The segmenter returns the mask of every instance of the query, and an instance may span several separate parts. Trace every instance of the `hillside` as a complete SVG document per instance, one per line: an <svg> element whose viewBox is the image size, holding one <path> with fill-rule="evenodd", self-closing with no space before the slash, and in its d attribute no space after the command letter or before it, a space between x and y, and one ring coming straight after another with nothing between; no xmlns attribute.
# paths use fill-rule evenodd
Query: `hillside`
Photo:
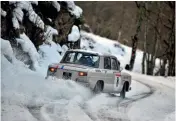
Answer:
<svg viewBox="0 0 176 121"><path fill-rule="evenodd" d="M117 40L123 44L124 44L131 47L132 46L132 42L131 37L134 36L135 32L136 32L139 13L139 9L136 4L135 1L100 1L102 2L94 1L77 1L76 4L78 4L83 10L84 11L83 15L86 23L89 25L92 30L92 32L103 37L105 37L113 40ZM147 36L147 45L149 49L146 51L149 53L153 53L152 51L155 45L156 44L152 44L155 42L155 27L151 24L157 25L157 23L161 32L159 36L160 36L160 41L158 44L159 48L158 46L157 56L161 56L166 50L167 47L166 47L164 42L163 41L164 39L168 41L168 28L165 27L165 23L167 27L168 23L168 21L172 16L172 9L170 9L168 4L171 4L168 2L146 2L147 5L148 3L148 11L150 11L148 20L150 24L147 25L149 30L148 29ZM139 33L138 48L142 50L144 50L145 37L145 20L144 10L142 10L142 22L141 29ZM159 11L160 8L160 21L157 22L157 12ZM138 2L138 4L144 6L141 4L145 4L145 2ZM175 15L174 12L173 15ZM175 4L174 2L173 5Z"/></svg>

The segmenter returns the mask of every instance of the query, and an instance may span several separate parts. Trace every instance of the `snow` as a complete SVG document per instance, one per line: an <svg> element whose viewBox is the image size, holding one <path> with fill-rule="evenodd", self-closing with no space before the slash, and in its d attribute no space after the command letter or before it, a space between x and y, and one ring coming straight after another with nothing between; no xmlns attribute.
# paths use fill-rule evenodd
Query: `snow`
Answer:
<svg viewBox="0 0 176 121"><path fill-rule="evenodd" d="M16 38L17 42L20 43L21 47L22 47L23 51L29 54L30 58L32 61L32 65L34 70L36 70L40 67L38 67L38 63L39 55L34 45L31 40L27 37L25 33L21 34L20 33L20 38Z"/></svg>
<svg viewBox="0 0 176 121"><path fill-rule="evenodd" d="M20 27L19 23L16 17L14 15L12 18L13 27L16 29L19 29Z"/></svg>
<svg viewBox="0 0 176 121"><path fill-rule="evenodd" d="M18 7L14 9L13 12L14 18L15 16L18 20L18 21L22 22L23 20L24 13L23 12L21 9L21 8Z"/></svg>
<svg viewBox="0 0 176 121"><path fill-rule="evenodd" d="M66 1L67 5L67 7L71 9L75 9L75 5L76 6L74 2L75 1Z"/></svg>
<svg viewBox="0 0 176 121"><path fill-rule="evenodd" d="M81 17L83 10L78 6L76 6L74 10L69 10L71 13L72 14L76 16L76 18L77 18Z"/></svg>
<svg viewBox="0 0 176 121"><path fill-rule="evenodd" d="M15 58L12 48L8 40L0 39L1 43L1 62L2 70L1 68L2 79L1 86L2 92L1 98L2 112L1 116L3 121L38 121L36 120L45 121L59 121L57 120L66 121L116 121L120 120L131 121L175 121L175 77L163 77L157 76L157 77L138 74L141 72L142 51L137 50L137 54L133 72L123 71L132 75L132 91L127 92L126 99L122 100L117 93L113 95L102 93L95 95L93 95L90 89L84 87L71 80L67 80L57 79L53 80L49 79L44 79L46 75L48 65L52 63L59 63L63 55L69 48L65 45L61 46L52 41L53 35L58 35L58 31L50 26L47 26L45 34L46 43L39 46L39 50L38 52L28 37L24 33L20 34L20 38L15 39L21 45L24 52L28 53L37 71L32 71L23 63ZM73 26L72 31L68 37L70 41L77 41L81 35L81 48L83 48L87 51L93 51L115 55L120 61L123 68L129 61L131 53L131 48L114 41L89 33L83 32L79 33L79 30ZM29 7L32 12L31 3L38 5L37 2L17 2L18 4L14 10L19 11L23 9ZM18 21L22 20L22 17L15 14L12 19L14 27L19 27ZM72 1L67 3L72 12L78 7ZM37 16L34 11L28 16L34 15L31 19ZM10 1L10 5L16 3L16 2ZM38 113L34 114L33 109ZM157 59L156 64L160 63Z"/></svg>
<svg viewBox="0 0 176 121"><path fill-rule="evenodd" d="M56 1L52 1L52 4L56 9L58 13L60 10L60 4Z"/></svg>
<svg viewBox="0 0 176 121"><path fill-rule="evenodd" d="M23 14L22 10L26 10L27 11L27 15L28 15L30 21L32 22L38 27L44 30L44 23L40 17L36 14L32 7L31 3L38 5L38 2L34 2L22 1L17 2L13 1L10 1L9 3L14 5L16 7L13 12L13 16L12 20L13 26L16 28L14 29L19 29L19 24L17 20L17 19L21 22L23 20L23 16L24 12Z"/></svg>
<svg viewBox="0 0 176 121"><path fill-rule="evenodd" d="M53 38L53 35L58 35L58 31L50 26L48 24L46 27L46 31L44 33L45 41L49 43L51 43Z"/></svg>
<svg viewBox="0 0 176 121"><path fill-rule="evenodd" d="M62 48L64 54L68 49L67 45L63 45Z"/></svg>
<svg viewBox="0 0 176 121"><path fill-rule="evenodd" d="M4 11L1 7L1 14L4 18L7 14L6 11Z"/></svg>
<svg viewBox="0 0 176 121"><path fill-rule="evenodd" d="M3 112L1 116L2 117L2 121L36 121L38 120L34 118L29 111L24 108L24 107L16 105L9 105L11 106L7 105L2 105L2 112Z"/></svg>
<svg viewBox="0 0 176 121"><path fill-rule="evenodd" d="M80 33L78 27L75 25L73 25L71 32L68 36L68 41L75 42L80 38Z"/></svg>
<svg viewBox="0 0 176 121"><path fill-rule="evenodd" d="M33 4L38 5L38 1L29 1Z"/></svg>
<svg viewBox="0 0 176 121"><path fill-rule="evenodd" d="M1 52L5 57L6 55L6 59L7 57L10 62L14 62L15 59L12 47L11 46L9 41L7 40L3 40L5 39L0 38L1 46Z"/></svg>
<svg viewBox="0 0 176 121"><path fill-rule="evenodd" d="M40 56L39 63L41 69L40 69L41 71L40 72L45 76L46 76L48 67L49 64L54 63L59 63L62 57L59 53L60 51L62 54L62 49L59 44L57 44L53 42L51 42L51 45L45 44L39 46L39 50L38 52Z"/></svg>
<svg viewBox="0 0 176 121"><path fill-rule="evenodd" d="M76 16L76 18L82 17L81 16L83 11L78 5L77 7L73 1L65 1L67 4L68 10L71 14Z"/></svg>
<svg viewBox="0 0 176 121"><path fill-rule="evenodd" d="M51 22L52 22L52 19L50 18L46 18Z"/></svg>
<svg viewBox="0 0 176 121"><path fill-rule="evenodd" d="M129 74L131 74L133 79L148 85L150 85L151 89L153 92L152 96L150 96L142 100L140 100L134 103L131 107L128 113L128 115L131 120L132 121L141 120L141 116L143 121L148 121L146 120L155 121L165 121L165 119L170 118L174 119L173 117L173 113L175 113L175 108L174 110L175 104L175 96L174 91L175 93L175 87L170 87L166 84L162 83L159 82L165 81L169 83L169 80L165 79L165 77L155 77L138 74L133 72L129 72ZM175 85L175 81L173 81L172 84ZM175 120L171 120L169 121L173 121ZM136 115L137 114L139 115Z"/></svg>
<svg viewBox="0 0 176 121"><path fill-rule="evenodd" d="M5 119L5 121L20 121L25 120L36 121L29 113L29 108L32 107L37 108L38 106L42 106L41 113L41 118L43 117L46 109L45 108L49 104L56 104L63 100L64 100L64 102L68 101L69 102L68 108L70 107L69 106L73 106L80 100L86 100L92 95L89 89L83 87L70 80L66 81L62 80L45 80L43 76L24 67L17 63L15 64L11 64L2 54L1 56L2 62L2 66L3 70L1 71L2 75L2 108L2 119ZM6 76L7 72L10 75ZM43 108L43 113L42 111Z"/></svg>
<svg viewBox="0 0 176 121"><path fill-rule="evenodd" d="M29 20L32 22L38 27L44 30L44 23L41 19L34 11L30 11L29 14Z"/></svg>
<svg viewBox="0 0 176 121"><path fill-rule="evenodd" d="M172 113L171 113L168 115L166 117L164 121L175 121L175 112L174 112Z"/></svg>

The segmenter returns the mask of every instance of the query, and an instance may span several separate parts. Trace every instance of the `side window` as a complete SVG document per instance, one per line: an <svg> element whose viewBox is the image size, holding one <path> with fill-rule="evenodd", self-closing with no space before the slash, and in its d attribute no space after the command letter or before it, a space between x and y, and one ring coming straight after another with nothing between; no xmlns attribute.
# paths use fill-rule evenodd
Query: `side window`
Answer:
<svg viewBox="0 0 176 121"><path fill-rule="evenodd" d="M111 69L114 70L119 70L119 64L118 64L116 59L115 58L111 58L111 65L112 63Z"/></svg>
<svg viewBox="0 0 176 121"><path fill-rule="evenodd" d="M110 57L105 57L104 60L104 69L111 69L111 61Z"/></svg>

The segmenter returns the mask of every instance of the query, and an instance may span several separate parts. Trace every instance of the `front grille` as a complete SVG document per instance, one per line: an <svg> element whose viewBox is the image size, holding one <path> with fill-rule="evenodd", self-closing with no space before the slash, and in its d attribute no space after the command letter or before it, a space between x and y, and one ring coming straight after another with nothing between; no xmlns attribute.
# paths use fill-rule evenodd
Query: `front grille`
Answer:
<svg viewBox="0 0 176 121"><path fill-rule="evenodd" d="M72 73L68 72L63 72L63 77L61 78L66 79L71 79Z"/></svg>

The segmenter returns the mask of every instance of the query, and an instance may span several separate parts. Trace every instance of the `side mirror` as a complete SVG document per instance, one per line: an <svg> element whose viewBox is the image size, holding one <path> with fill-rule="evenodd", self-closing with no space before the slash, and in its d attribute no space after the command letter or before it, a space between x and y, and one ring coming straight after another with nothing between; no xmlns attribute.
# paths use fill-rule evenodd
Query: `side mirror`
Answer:
<svg viewBox="0 0 176 121"><path fill-rule="evenodd" d="M121 68L120 66L120 73L123 69L122 66Z"/></svg>

